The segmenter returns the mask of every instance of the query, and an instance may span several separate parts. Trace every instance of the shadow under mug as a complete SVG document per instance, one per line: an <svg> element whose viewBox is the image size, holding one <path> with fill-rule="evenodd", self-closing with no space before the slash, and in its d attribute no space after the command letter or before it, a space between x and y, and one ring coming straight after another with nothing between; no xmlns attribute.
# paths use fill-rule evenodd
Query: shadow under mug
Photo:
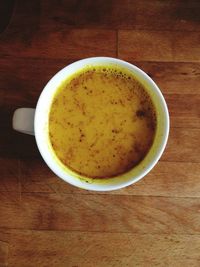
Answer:
<svg viewBox="0 0 200 267"><path fill-rule="evenodd" d="M20 108L15 111L13 117L13 127L14 129L23 133L35 135L36 142L39 150L45 162L54 173L65 181L77 187L89 190L102 191L107 191L119 189L135 183L146 175L156 164L164 151L167 141L169 133L169 115L167 106L164 97L156 84L146 73L137 67L125 61L119 59L106 57L94 57L77 61L65 67L52 77L43 90L38 100L36 109L24 108ZM157 126L154 141L150 149L144 159L137 165L127 172L116 177L104 179L93 179L79 175L68 168L60 162L53 152L50 142L48 132L48 118L52 100L55 92L61 83L69 77L81 69L87 66L100 66L111 65L125 68L135 76L145 88L151 98L156 110Z"/></svg>

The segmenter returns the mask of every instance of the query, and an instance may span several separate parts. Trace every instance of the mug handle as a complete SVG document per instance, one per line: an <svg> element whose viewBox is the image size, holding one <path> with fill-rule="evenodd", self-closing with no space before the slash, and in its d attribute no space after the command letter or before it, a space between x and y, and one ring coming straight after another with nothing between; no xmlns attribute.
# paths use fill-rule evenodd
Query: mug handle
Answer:
<svg viewBox="0 0 200 267"><path fill-rule="evenodd" d="M31 135L34 135L34 123L35 109L31 108L20 108L15 110L13 115L12 124L13 129L19 132Z"/></svg>

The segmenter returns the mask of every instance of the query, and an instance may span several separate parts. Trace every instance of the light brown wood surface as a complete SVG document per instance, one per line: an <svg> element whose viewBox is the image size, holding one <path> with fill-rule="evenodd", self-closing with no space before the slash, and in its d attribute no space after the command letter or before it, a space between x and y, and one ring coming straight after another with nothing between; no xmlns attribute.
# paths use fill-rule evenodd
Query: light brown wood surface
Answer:
<svg viewBox="0 0 200 267"><path fill-rule="evenodd" d="M200 2L196 0L186 1L174 1L120 0L112 1L96 0L78 1L68 0L58 1L37 0L33 1L15 0L0 2L0 141L0 267L33 267L39 266L63 267L122 267L126 266L199 267L200 263ZM169 140L165 151L159 162L151 172L139 182L122 190L100 193L82 190L71 186L55 176L48 168L39 154L34 138L13 131L11 125L13 111L19 107L35 107L38 98L45 84L57 71L72 62L89 56L108 56L122 58L140 67L151 76L158 85L165 96L169 108L171 127Z"/></svg>

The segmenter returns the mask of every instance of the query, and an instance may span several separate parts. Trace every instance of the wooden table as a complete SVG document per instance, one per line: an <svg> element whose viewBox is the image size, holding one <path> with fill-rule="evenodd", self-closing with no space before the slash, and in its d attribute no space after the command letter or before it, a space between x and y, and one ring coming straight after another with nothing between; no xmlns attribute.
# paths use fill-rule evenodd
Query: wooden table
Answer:
<svg viewBox="0 0 200 267"><path fill-rule="evenodd" d="M83 267L166 266L175 267L200 266L200 1L164 1L96 0L78 1L72 0L60 1L36 0L32 1L14 0L0 2L1 31L0 38L0 176L0 266L27 267L38 267L43 266L54 267ZM44 163L37 149L34 138L13 131L11 125L13 111L19 107L35 107L38 97L44 86L54 73L75 60L93 56L108 56L121 58L137 65L149 74L161 88L169 107L171 122L171 130L167 147L161 159L152 172L139 182L122 190L105 193L90 192L75 188L62 181L53 174Z"/></svg>

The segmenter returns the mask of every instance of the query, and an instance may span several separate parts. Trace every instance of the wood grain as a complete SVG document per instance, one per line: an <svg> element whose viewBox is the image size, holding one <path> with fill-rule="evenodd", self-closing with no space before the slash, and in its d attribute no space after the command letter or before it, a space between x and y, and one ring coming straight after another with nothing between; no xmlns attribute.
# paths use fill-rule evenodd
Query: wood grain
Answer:
<svg viewBox="0 0 200 267"><path fill-rule="evenodd" d="M10 251L9 267L19 267L52 266L59 267L74 266L89 267L94 266L94 261L96 267L108 266L112 267L131 266L139 266L143 267L150 266L171 266L184 267L191 266L198 267L200 262L199 250L200 242L199 236L187 235L162 235L140 234L112 233L70 232L44 231L12 231L10 242ZM33 253L32 247L35 248Z"/></svg>
<svg viewBox="0 0 200 267"><path fill-rule="evenodd" d="M188 128L186 129L200 128L200 105L199 107L200 99L199 94L164 94L168 107L170 115L171 121L170 119L170 124L172 128ZM191 92L194 88L190 88Z"/></svg>
<svg viewBox="0 0 200 267"><path fill-rule="evenodd" d="M8 266L9 254L8 256L9 252L9 243L10 245L9 238L9 233L6 231L0 230L0 267L6 267Z"/></svg>
<svg viewBox="0 0 200 267"><path fill-rule="evenodd" d="M200 63L188 62L150 62L130 61L134 64L142 69L157 83L161 90L165 94L179 94L182 96L185 94L194 95L195 96L200 93L200 89L198 85L200 81Z"/></svg>
<svg viewBox="0 0 200 267"><path fill-rule="evenodd" d="M178 31L173 32L169 31L156 31L120 30L118 34L118 57L122 58L129 61L131 60L142 61L158 61L189 62L198 62L200 61L199 57L200 43L199 44L200 34L197 32L189 32L185 35L184 32Z"/></svg>
<svg viewBox="0 0 200 267"><path fill-rule="evenodd" d="M20 169L19 168L19 160L16 159L0 158L0 181L0 192L19 192L20 188L19 173Z"/></svg>
<svg viewBox="0 0 200 267"><path fill-rule="evenodd" d="M200 2L195 0L189 1L177 1L118 0L114 1L92 0L80 1L68 0L56 1L38 0L32 1L10 0L0 3L0 50L0 165L0 267L62 266L77 267L109 266L113 267L130 266L157 266L196 267L200 266L199 250L200 246L200 125L200 62L199 58ZM167 147L161 159L154 169L138 183L118 191L98 193L75 188L55 176L42 160L33 137L14 132L11 125L13 111L19 107L35 107L38 98L47 81L58 71L65 66L79 59L90 56L109 56L122 58L141 68L157 83L165 97L169 108L171 128Z"/></svg>
<svg viewBox="0 0 200 267"><path fill-rule="evenodd" d="M69 29L62 30L64 31L54 32L38 31L37 34L32 35L28 36L22 31L18 32L15 36L15 43L12 38L13 32L8 31L4 34L2 36L0 43L1 54L4 56L31 57L29 58L54 58L58 59L71 58L82 58L96 56L105 56L116 57L116 32L112 30L107 30Z"/></svg>
<svg viewBox="0 0 200 267"><path fill-rule="evenodd" d="M15 9L11 22L0 38L0 44L1 56L8 56L8 55L20 57L49 58L67 58L67 59L71 58L97 56L116 56L116 30L93 29L89 30L87 28L81 29L70 29L65 27L61 30L57 31L41 27L40 10L40 0L32 1L26 1L20 0L16 2Z"/></svg>
<svg viewBox="0 0 200 267"><path fill-rule="evenodd" d="M63 194L90 194L94 195L99 194L110 194L129 195L152 196L181 197L200 197L200 182L199 184L200 163L176 162L170 162L160 161L152 171L139 182L126 188L120 190L108 192L98 192L88 191L76 188L66 183L54 175L44 163L41 159L32 161L24 159L20 161L21 173L20 177L21 189L23 193L54 193L62 195ZM189 173L188 170L192 170Z"/></svg>
<svg viewBox="0 0 200 267"><path fill-rule="evenodd" d="M165 98L168 105L169 110L171 118L171 125L172 127L176 127L189 128L189 127L194 128L200 128L200 107L199 102L200 104L200 95L196 95L190 94L186 95L174 94L169 95L165 94Z"/></svg>
<svg viewBox="0 0 200 267"><path fill-rule="evenodd" d="M150 1L146 0L140 1L135 0L103 1L104 0L90 1L92 0L77 3L76 1L64 1L60 2L60 6L55 10L54 5L57 4L56 0L52 0L50 6L48 1L42 1L41 9L42 15L42 26L46 28L50 27L55 30L59 30L65 27L88 27L88 26L97 28L134 29L141 29L184 30L190 31L192 30L199 31L199 17L200 5L198 1Z"/></svg>
<svg viewBox="0 0 200 267"><path fill-rule="evenodd" d="M8 260L8 243L0 240L0 266L2 267L7 266Z"/></svg>
<svg viewBox="0 0 200 267"><path fill-rule="evenodd" d="M151 2L147 0L138 1L136 0L129 0L107 1L100 0L94 1L90 0L77 2L72 0L64 1L60 1L58 5L56 0L52 0L50 6L48 0L38 1L40 0L30 1L17 0L15 4L15 11L12 20L11 28L16 27L18 29L23 25L25 21L31 24L38 24L42 28L49 29L55 31L59 31L66 27L70 28L83 28L87 27L92 28L121 29L164 30L172 30L197 31L200 29L199 24L200 19L199 18L200 5L198 1L158 1L158 0Z"/></svg>
<svg viewBox="0 0 200 267"><path fill-rule="evenodd" d="M1 203L0 212L1 216L0 227L4 229L13 229L52 230L105 232L146 233L158 233L162 234L166 233L187 234L199 234L200 228L200 215L199 210L200 202L200 198L153 197L112 195L93 195L46 193L22 193L20 200L7 195L6 193L1 193L0 198Z"/></svg>
<svg viewBox="0 0 200 267"><path fill-rule="evenodd" d="M162 157L162 160L180 162L194 162L199 163L200 161L199 154L200 156L200 138L199 140L200 133L200 129L192 129L188 130L188 128L171 128L169 140L166 148L165 152Z"/></svg>

